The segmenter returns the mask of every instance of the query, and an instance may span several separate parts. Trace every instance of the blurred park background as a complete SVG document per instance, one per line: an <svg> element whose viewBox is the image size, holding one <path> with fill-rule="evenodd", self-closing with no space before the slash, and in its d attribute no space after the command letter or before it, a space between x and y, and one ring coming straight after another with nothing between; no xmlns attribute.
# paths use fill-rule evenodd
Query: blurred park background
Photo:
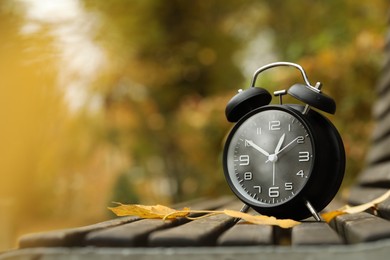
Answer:
<svg viewBox="0 0 390 260"><path fill-rule="evenodd" d="M322 81L325 92L336 99L338 106L336 115L329 117L342 134L348 158L344 187L348 187L363 166L372 126L371 106L375 99L375 86L382 62L389 6L386 0L356 1L352 0L302 1L283 0L263 1L256 0L202 1L115 0L109 1L77 0L0 0L0 251L14 246L17 237L23 233L90 224L113 217L107 210L113 200L125 203L168 204L201 197L231 194L224 180L221 163L223 141L231 126L225 119L224 111L227 101L241 88L247 88L255 69L267 63L277 61L297 62L305 68L311 82ZM271 91L285 89L302 80L295 69L281 68L261 75L257 83Z"/></svg>

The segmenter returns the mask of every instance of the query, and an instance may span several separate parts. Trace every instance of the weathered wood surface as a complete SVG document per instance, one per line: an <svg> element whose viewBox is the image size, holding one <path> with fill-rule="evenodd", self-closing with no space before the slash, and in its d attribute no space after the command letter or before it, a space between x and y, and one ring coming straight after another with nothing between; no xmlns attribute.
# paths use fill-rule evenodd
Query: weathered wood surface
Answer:
<svg viewBox="0 0 390 260"><path fill-rule="evenodd" d="M195 220L189 220L183 219L175 221L149 220L141 220L133 217L117 219L83 228L78 228L24 236L20 241L21 249L0 254L0 260L23 259L33 260L64 259L105 259L109 258L118 259L180 259L254 259L281 259L285 257L289 259L365 259L369 257L377 259L386 259L390 253L390 221L366 212L356 214L338 216L329 224L322 222L316 222L311 219L305 220L302 224L290 229L282 229L277 227L254 225L240 221L236 223L235 219L222 215L217 215ZM225 198L221 200L208 200L206 204L218 209L227 208L238 209L241 204ZM386 201L378 206L388 208L390 201Z"/></svg>
<svg viewBox="0 0 390 260"><path fill-rule="evenodd" d="M108 259L123 260L133 259L140 260L152 260L156 259L165 260L197 260L201 259L206 260L230 260L234 259L245 260L279 260L283 259L294 260L337 260L335 259L346 260L368 259L383 260L388 259L390 254L390 240L383 240L378 242L368 243L363 243L345 246L301 246L293 247L277 246L279 247L269 246L233 247L193 247L171 248L105 248L107 247L99 248L88 247L78 248L42 248L24 249L7 253L0 256L0 260L14 260L18 259L29 260L104 260Z"/></svg>
<svg viewBox="0 0 390 260"><path fill-rule="evenodd" d="M381 187L386 188L390 187L390 162L386 162L381 164L380 164L366 168L361 174L359 177L358 182L361 186Z"/></svg>
<svg viewBox="0 0 390 260"><path fill-rule="evenodd" d="M134 217L124 217L95 224L83 227L73 228L61 230L56 230L48 232L28 234L21 237L19 241L19 248L30 247L39 247L43 246L47 247L74 246L79 246L84 244L84 239L87 234L93 231L114 227L119 225L124 224L138 220L140 218Z"/></svg>
<svg viewBox="0 0 390 260"><path fill-rule="evenodd" d="M365 186L355 186L350 189L349 193L350 195L349 200L349 204L352 205L358 205L366 203L371 201L377 198L390 189Z"/></svg>
<svg viewBox="0 0 390 260"><path fill-rule="evenodd" d="M213 215L215 216L210 216L178 226L174 228L157 232L152 234L149 241L151 246L214 246L219 235L223 233L233 225L235 220L234 218L223 215ZM226 208L231 208L237 210L239 210L243 203L233 202L235 203L226 205Z"/></svg>
<svg viewBox="0 0 390 260"><path fill-rule="evenodd" d="M342 237L333 229L327 224L323 222L307 222L293 228L292 231L292 246L309 245L339 245L344 243Z"/></svg>
<svg viewBox="0 0 390 260"><path fill-rule="evenodd" d="M390 222L379 217L364 212L356 214L355 214L337 216L333 222L334 227L337 231L344 236L346 242L351 244L355 243L359 243L373 241L390 238Z"/></svg>
<svg viewBox="0 0 390 260"><path fill-rule="evenodd" d="M273 228L270 226L263 226L247 224L243 223L239 223L228 230L219 237L217 241L217 245L222 246L240 246L263 245L274 245L274 240Z"/></svg>
<svg viewBox="0 0 390 260"><path fill-rule="evenodd" d="M181 219L170 221L165 221L153 219L141 219L134 217L120 218L85 227L55 231L44 233L25 235L20 240L20 248L47 247L84 247L88 246L103 247L123 247L127 248L146 247L179 247L220 246L286 245L297 246L339 245L344 244L352 244L385 239L390 239L390 230L389 211L390 199L378 205L378 210L349 215L338 216L329 225L324 222L315 222L309 219L294 228L285 230L278 227L253 225L235 221L233 218L223 215L214 215L195 220ZM232 198L222 198L193 204L194 208L202 208L206 206L210 209L222 209L226 208L239 210L241 203ZM357 188L356 194L360 195L361 201L370 199L386 189Z"/></svg>
<svg viewBox="0 0 390 260"><path fill-rule="evenodd" d="M103 246L108 244L109 242L112 247L114 240L119 246L130 245L140 246L144 245L142 239L150 233L162 228L172 227L176 224L184 223L184 220L173 222L167 222L148 220L141 220L137 217L123 217L87 226L47 232L28 234L21 237L19 241L19 248L32 247L67 247L91 245L99 245ZM223 197L213 200L203 200L199 202L196 202L191 205L193 209L208 209L212 210L227 204L228 203L233 201L233 197ZM177 208L181 208L180 204Z"/></svg>

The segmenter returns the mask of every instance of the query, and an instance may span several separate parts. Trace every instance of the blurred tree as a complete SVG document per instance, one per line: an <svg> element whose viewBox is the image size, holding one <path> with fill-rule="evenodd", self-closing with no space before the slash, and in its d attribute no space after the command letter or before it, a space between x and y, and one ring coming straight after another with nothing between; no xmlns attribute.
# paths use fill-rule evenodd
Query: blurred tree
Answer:
<svg viewBox="0 0 390 260"><path fill-rule="evenodd" d="M110 199L115 202L128 203L138 203L139 201L138 194L136 194L134 188L133 176L131 176L131 172L122 172L118 177L114 185L113 190L113 194Z"/></svg>
<svg viewBox="0 0 390 260"><path fill-rule="evenodd" d="M62 225L67 225L64 219L76 217L81 220L80 211L95 207L91 215L84 218L98 218L105 215L107 188L113 182L112 177L103 166L109 163L112 171L116 171L116 165L121 165L126 163L111 163L106 154L118 156L102 143L99 114L92 113L85 108L75 112L71 110L66 96L68 88L72 79L66 78L67 82L63 85L59 84L60 75L66 69L61 62L61 52L65 49L58 42L58 35L53 32L57 25L40 22L37 17L33 22L26 17L27 8L20 1L0 1L0 31L3 39L0 43L0 144L0 199L11 200L15 223L26 226L39 220L45 222L51 218L58 217L62 218ZM99 194L93 189L100 189Z"/></svg>
<svg viewBox="0 0 390 260"><path fill-rule="evenodd" d="M2 58L0 62L0 87L1 91L0 100L1 107L0 116L2 122L0 140L1 145L0 156L0 196L11 197L22 204L25 209L33 210L30 202L26 201L26 196L31 200L39 200L41 190L43 182L50 181L51 176L47 175L42 171L36 169L46 166L49 171L56 167L55 162L48 159L55 153L59 152L60 147L54 147L49 144L52 133L62 124L61 120L54 126L50 120L62 113L64 109L58 90L50 87L54 81L53 70L43 65L52 62L49 44L50 36L32 37L22 36L16 28L22 27L23 19L16 15L20 10L9 1L4 1L0 7L0 15L1 21L0 30L5 40L0 42L0 54ZM47 145L51 147L42 153L34 153L33 150L42 145ZM31 185L31 180L40 180L40 185ZM36 44L45 45L45 50L38 48ZM42 162L46 160L51 161L43 166ZM29 176L25 177L25 172L29 172ZM48 110L46 105L52 108Z"/></svg>
<svg viewBox="0 0 390 260"><path fill-rule="evenodd" d="M103 87L105 92L107 117L111 120L113 113L128 113L128 121L136 119L136 123L122 128L118 121L110 125L110 140L125 147L134 159L135 165L143 167L145 176L152 178L167 174L172 199L181 200L200 194L215 193L215 184L221 180L219 161L220 147L225 132L223 113L225 100L209 98L238 87L244 81L241 72L233 57L237 49L241 48L242 42L232 33L231 22L232 15L238 12L244 14L243 8L248 5L238 1L222 3L218 1L196 2L171 1L167 2L153 1L122 1L96 2L87 1L88 6L102 12L104 28L99 39L111 52L113 61L119 68L117 79L108 88ZM137 140L132 143L127 139L137 135ZM218 101L218 107L214 106L214 101Z"/></svg>
<svg viewBox="0 0 390 260"><path fill-rule="evenodd" d="M389 5L386 1L376 0L368 2L344 1L300 1L299 6L295 1L283 1L277 0L268 2L271 14L268 23L274 32L274 42L280 55L284 59L298 62L305 67L311 79L321 81L324 85L324 90L337 100L338 109L333 120L342 133L348 156L346 183L350 183L363 167L365 154L370 141L369 137L372 129L371 106L375 99L375 85L382 62L382 51Z"/></svg>
<svg viewBox="0 0 390 260"><path fill-rule="evenodd" d="M244 86L249 79L244 80L242 67L257 55L263 46L256 47L246 56L238 55L259 38L266 37L262 42L271 42L273 54L281 59L300 63L304 66L311 78L323 82L326 91L336 98L338 105L337 117L332 118L343 133L349 159L347 176L354 176L362 166L370 129L370 108L374 98L373 88L379 67L387 5L383 0L366 3L333 0L325 2L321 1L265 1L194 2L176 1L163 2L155 1L111 1L103 2L85 1L87 7L101 14L103 27L98 41L110 51L115 70L112 83L101 88L106 99L106 111L109 122L109 140L125 149L133 159L133 167L141 167L146 181L167 175L171 193L166 194L176 200L182 200L198 194L216 194L225 190L219 159L223 137L228 127L223 116L224 107L233 90ZM265 78L267 84L273 81L286 86L299 79L296 74L273 74L273 80ZM259 66L268 60L265 56L251 62ZM148 191L153 195L153 187Z"/></svg>

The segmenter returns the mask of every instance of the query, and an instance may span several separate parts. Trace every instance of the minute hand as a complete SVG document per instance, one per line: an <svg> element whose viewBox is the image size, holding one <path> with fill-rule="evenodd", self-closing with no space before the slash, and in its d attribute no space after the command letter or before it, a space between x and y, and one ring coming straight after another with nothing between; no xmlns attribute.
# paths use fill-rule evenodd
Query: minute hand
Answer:
<svg viewBox="0 0 390 260"><path fill-rule="evenodd" d="M297 137L294 139L281 149L274 155L278 155L279 154L287 148L291 146L293 143L294 145L294 141L295 143L299 137Z"/></svg>

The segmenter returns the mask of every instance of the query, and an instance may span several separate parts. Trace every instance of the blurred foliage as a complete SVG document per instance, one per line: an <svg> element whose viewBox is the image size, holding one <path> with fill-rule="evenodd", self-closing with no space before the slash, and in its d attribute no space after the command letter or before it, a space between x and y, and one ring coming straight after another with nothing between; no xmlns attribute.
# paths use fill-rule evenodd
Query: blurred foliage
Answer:
<svg viewBox="0 0 390 260"><path fill-rule="evenodd" d="M78 0L58 2L51 1L3 0L0 4L0 30L2 37L0 44L0 118L2 123L0 129L0 200L12 200L15 206L15 213L24 224L23 232L33 229L26 227L33 221L66 218L69 224L52 224L65 226L78 221L96 221L107 217L106 206L111 201L151 203L170 203L205 196L230 194L222 173L221 154L224 139L231 126L224 117L225 105L238 89L247 87L254 71L265 63L282 60L300 63L305 69L311 82L322 81L324 91L336 99L338 108L335 116L329 116L343 136L348 158L346 184L350 183L363 167L372 127L371 106L375 99L375 86L382 60L388 5L385 0L360 1L294 1L290 0L254 1L188 1L118 0L106 1ZM262 75L257 84L271 90L286 88L303 79L292 69L281 68Z"/></svg>
<svg viewBox="0 0 390 260"><path fill-rule="evenodd" d="M383 60L382 50L384 43L385 28L388 14L388 4L384 1L357 2L349 0L345 1L302 1L298 9L293 1L282 1L278 0L269 2L272 14L288 14L287 17L279 15L271 15L269 21L275 33L275 43L283 59L297 61L306 69L310 78L320 81L324 84L324 92L328 91L330 95L336 99L338 106L336 116L332 118L341 133L345 143L348 160L345 184L350 184L363 166L372 128L371 113L371 106L375 99L375 84L378 78L380 66Z"/></svg>
<svg viewBox="0 0 390 260"><path fill-rule="evenodd" d="M260 37L267 37L272 44L272 50L279 59L296 62L304 66L310 78L324 83L324 90L337 99L338 115L332 119L342 132L349 157L347 183L357 174L363 165L371 128L371 105L375 96L373 89L376 81L381 60L385 20L377 17L386 17L386 2L375 1L368 4L349 1L303 1L298 5L293 1L232 1L222 4L218 1L197 2L189 4L182 1L158 2L154 1L102 2L87 1L87 7L101 13L104 25L98 40L110 50L120 71L116 83L106 89L106 111L109 117L119 109L129 112L128 118L138 117L138 122L123 128L123 120L108 125L112 141L125 147L134 159L134 167L141 167L145 176L168 176L171 195L174 202L202 195L214 195L226 191L220 165L221 146L228 127L223 116L224 107L233 90L247 86L251 75L244 75L241 68L248 57L238 57L240 52ZM298 74L282 72L268 76L262 84L269 85L273 88L287 87L299 79ZM133 145L128 140L129 136L136 136L137 140ZM259 67L268 61L260 58L257 62ZM141 88L144 95L141 99L138 92Z"/></svg>

